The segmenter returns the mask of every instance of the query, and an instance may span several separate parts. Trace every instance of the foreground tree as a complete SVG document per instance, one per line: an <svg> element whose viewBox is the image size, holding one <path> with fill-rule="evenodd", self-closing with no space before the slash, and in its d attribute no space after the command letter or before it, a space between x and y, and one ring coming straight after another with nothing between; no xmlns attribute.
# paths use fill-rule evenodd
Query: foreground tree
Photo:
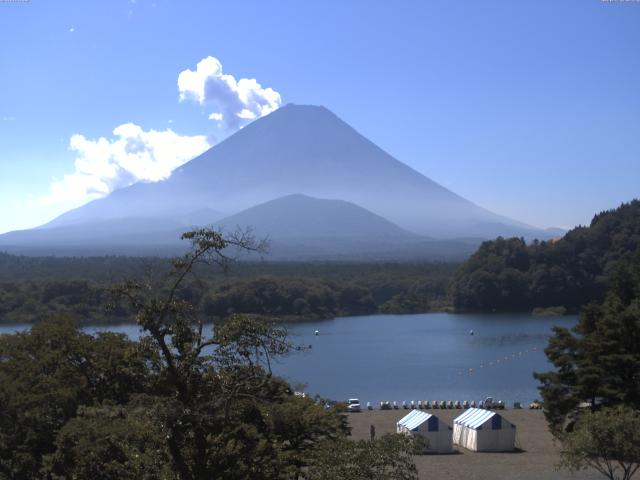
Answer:
<svg viewBox="0 0 640 480"><path fill-rule="evenodd" d="M81 405L96 405L103 402L118 403L128 402L131 396L146 389L151 376L147 373L146 362L151 359L134 343L121 334L101 333L94 337L81 332L74 320L64 317L59 317L34 325L30 332L0 336L0 479L38 479L45 459L55 451L55 439L61 429L76 413Z"/></svg>
<svg viewBox="0 0 640 480"><path fill-rule="evenodd" d="M263 251L264 245L245 232L225 237L218 232L204 229L186 233L182 238L191 242L192 248L184 257L175 261L172 270L161 285L130 282L115 290L118 296L127 300L136 313L138 323L147 335L140 340L157 353L158 360L153 368L159 376L149 410L155 422L160 428L171 470L181 479L221 478L256 479L293 478L305 462L306 451L321 439L334 437L345 431L345 426L335 413L294 398L288 384L272 375L271 364L273 358L287 354L297 348L288 342L286 329L259 317L233 315L207 335L204 323L189 299L182 295L181 289L185 279L201 265L227 268L234 252ZM303 415L294 419L283 415L283 404ZM305 416L311 417L314 421L305 421Z"/></svg>
<svg viewBox="0 0 640 480"><path fill-rule="evenodd" d="M117 297L131 304L143 334L138 343L116 334L85 335L71 320L61 319L36 324L30 332L0 337L0 479L67 479L72 478L125 479L297 479L321 441L339 438L347 432L344 417L307 399L295 397L288 384L271 373L272 359L296 349L287 339L286 329L262 318L234 315L210 332L193 306L194 290L183 288L185 280L202 264L225 268L232 259L230 251L261 250L263 246L247 234L225 237L211 230L198 230L182 236L193 244L190 252L173 263L173 268L165 277L146 282L131 281L114 289Z"/></svg>
<svg viewBox="0 0 640 480"><path fill-rule="evenodd" d="M596 412L587 412L581 415L573 431L562 435L561 466L576 471L591 467L610 480L630 480L640 467L640 412L626 407L617 407Z"/></svg>
<svg viewBox="0 0 640 480"><path fill-rule="evenodd" d="M395 434L387 434L371 441L364 440L354 441L345 438L323 443L314 453L311 463L304 476L308 480L417 480L417 470L412 456L421 449L422 445L416 442L417 437Z"/></svg>
<svg viewBox="0 0 640 480"><path fill-rule="evenodd" d="M545 414L554 432L558 434L572 426L582 402L586 402L593 411L603 406L625 405L634 408L640 407L640 251L632 260L621 265L612 279L611 288L604 303L600 305L591 305L584 309L577 324L572 330L557 328L545 351L555 370L534 375L542 382L541 391L544 402Z"/></svg>

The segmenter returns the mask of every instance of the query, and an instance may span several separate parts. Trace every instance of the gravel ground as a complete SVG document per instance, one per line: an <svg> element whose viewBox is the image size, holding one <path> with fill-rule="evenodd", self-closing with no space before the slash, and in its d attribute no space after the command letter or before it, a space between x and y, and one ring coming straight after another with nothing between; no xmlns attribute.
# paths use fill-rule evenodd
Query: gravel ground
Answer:
<svg viewBox="0 0 640 480"><path fill-rule="evenodd" d="M512 479L517 480L533 480L550 479L567 480L604 478L594 471L585 471L573 475L564 470L559 472L554 468L558 461L558 447L554 442L541 411L529 410L505 410L500 412L507 420L516 425L517 430L516 439L517 451L508 453L476 453L454 445L455 453L444 455L421 455L415 457L420 479L452 480L456 479L477 480ZM368 439L371 423L375 426L377 435L395 432L396 422L409 412L405 410L397 410L385 411L375 410L348 414L353 438L358 439ZM460 410L430 410L443 421L451 425L454 418L463 412Z"/></svg>

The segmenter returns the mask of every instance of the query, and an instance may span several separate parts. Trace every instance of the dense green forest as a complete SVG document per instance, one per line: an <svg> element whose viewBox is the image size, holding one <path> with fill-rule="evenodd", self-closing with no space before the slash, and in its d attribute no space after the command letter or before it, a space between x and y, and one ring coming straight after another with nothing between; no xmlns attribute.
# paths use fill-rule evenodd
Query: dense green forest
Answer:
<svg viewBox="0 0 640 480"><path fill-rule="evenodd" d="M329 318L340 315L353 315L375 313L414 313L440 309L447 305L447 288L456 265L445 263L310 263L236 262L226 274L209 268L196 268L194 277L181 286L181 295L198 306L210 318L227 316L232 313L256 313L288 318ZM31 323L56 314L69 314L83 321L103 323L128 321L132 318L130 310L114 302L110 291L112 285L133 278L142 278L153 284L170 265L170 260L159 258L116 257L63 258L55 257L29 257L0 254L0 323Z"/></svg>
<svg viewBox="0 0 640 480"><path fill-rule="evenodd" d="M500 238L482 244L476 253L457 270L450 288L451 300L456 310L519 310L561 306L571 311L577 311L581 306L594 301L601 302L607 290L610 276L620 263L627 261L635 254L640 244L640 201L635 200L612 210L595 215L589 227L577 227L557 241L535 242L528 245L522 239L514 238L508 239Z"/></svg>
<svg viewBox="0 0 640 480"><path fill-rule="evenodd" d="M561 445L559 466L577 472L589 467L598 471L606 478L630 480L640 468L640 315L640 250L633 258L619 263L610 278L610 287L602 304L592 303L582 309L578 322L571 328L555 327L545 352L553 369L533 374L540 382L540 390L544 403L544 412L552 432Z"/></svg>
<svg viewBox="0 0 640 480"><path fill-rule="evenodd" d="M594 410L597 405L615 406L622 405L637 409L640 404L640 316L640 251L634 256L620 264L612 274L609 289L603 303L591 303L582 310L577 324L571 329L556 327L545 351L555 370L535 375L541 383L541 392L544 402L546 416L555 432L562 430L575 416L581 402L588 401Z"/></svg>

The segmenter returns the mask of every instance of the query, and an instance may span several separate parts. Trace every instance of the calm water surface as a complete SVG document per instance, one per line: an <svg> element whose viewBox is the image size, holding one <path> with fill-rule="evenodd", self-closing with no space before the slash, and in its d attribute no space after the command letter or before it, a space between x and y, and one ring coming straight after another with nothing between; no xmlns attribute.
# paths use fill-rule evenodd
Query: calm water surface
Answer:
<svg viewBox="0 0 640 480"><path fill-rule="evenodd" d="M336 399L358 397L362 402L386 400L479 400L489 395L508 402L518 401L527 403L538 397L537 383L532 376L533 371L544 371L551 368L543 352L554 325L569 327L576 323L576 317L537 317L513 314L460 314L431 313L415 315L380 315L337 318L333 320L288 324L289 332L294 343L312 348L280 360L273 369L294 384L305 384L308 393ZM116 325L107 328L137 338L139 331L137 325ZM29 328L25 325L0 326L0 334ZM108 327L86 327L87 332L94 333Z"/></svg>

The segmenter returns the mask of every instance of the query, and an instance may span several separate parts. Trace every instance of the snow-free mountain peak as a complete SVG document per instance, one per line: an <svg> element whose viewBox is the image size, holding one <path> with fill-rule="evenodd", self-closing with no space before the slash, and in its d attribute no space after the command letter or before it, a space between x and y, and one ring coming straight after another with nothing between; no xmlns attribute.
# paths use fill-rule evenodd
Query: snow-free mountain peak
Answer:
<svg viewBox="0 0 640 480"><path fill-rule="evenodd" d="M173 172L170 178L156 183L141 183L115 191L108 196L66 213L46 225L46 229L64 226L79 226L126 219L150 219L184 224L190 218L203 218L202 212L211 212L210 223L263 203L292 194L303 194L314 198L342 200L363 208L407 231L424 236L439 238L470 237L490 238L500 236L548 237L544 231L493 213L478 206L445 188L391 156L324 107L289 104L249 125Z"/></svg>

